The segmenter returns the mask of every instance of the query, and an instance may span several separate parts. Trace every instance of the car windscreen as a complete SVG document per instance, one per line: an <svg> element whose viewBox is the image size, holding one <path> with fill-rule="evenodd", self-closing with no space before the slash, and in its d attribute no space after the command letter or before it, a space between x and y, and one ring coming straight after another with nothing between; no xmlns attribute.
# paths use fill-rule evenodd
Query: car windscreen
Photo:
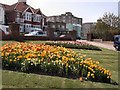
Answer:
<svg viewBox="0 0 120 90"><path fill-rule="evenodd" d="M39 31L38 34L42 34L44 33Z"/></svg>

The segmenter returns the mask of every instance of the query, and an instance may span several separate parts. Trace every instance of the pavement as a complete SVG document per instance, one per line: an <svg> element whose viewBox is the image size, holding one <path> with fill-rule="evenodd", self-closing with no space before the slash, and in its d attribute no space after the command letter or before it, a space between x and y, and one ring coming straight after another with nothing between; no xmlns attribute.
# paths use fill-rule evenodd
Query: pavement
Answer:
<svg viewBox="0 0 120 90"><path fill-rule="evenodd" d="M106 41L98 42L92 41L82 40L78 40L76 41L84 42L88 43L92 45L104 48L116 51L113 45L114 43L111 41Z"/></svg>

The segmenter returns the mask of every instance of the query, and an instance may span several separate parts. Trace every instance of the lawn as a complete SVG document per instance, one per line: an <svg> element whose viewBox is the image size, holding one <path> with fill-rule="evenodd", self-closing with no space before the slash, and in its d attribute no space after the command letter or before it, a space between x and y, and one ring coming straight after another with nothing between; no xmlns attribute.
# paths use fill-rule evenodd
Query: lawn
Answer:
<svg viewBox="0 0 120 90"><path fill-rule="evenodd" d="M118 85L109 84L105 83L96 82L86 81L81 82L79 79L71 79L65 78L54 76L41 75L33 74L28 74L20 72L11 71L5 70L3 70L2 73L2 82L3 88L23 88L27 87L32 88L55 88L53 89L60 88L118 88ZM89 50L73 49L75 52L79 52L79 53L87 55L87 57L90 57L94 60L96 60L100 62L100 65L106 68L111 71L112 75L112 80L118 83L118 52L109 50L107 49L103 49L102 47L102 51ZM5 41L1 44L4 45L6 43L11 43L12 41ZM35 41L31 41L34 43L40 43L42 42ZM31 42L30 40L29 42Z"/></svg>

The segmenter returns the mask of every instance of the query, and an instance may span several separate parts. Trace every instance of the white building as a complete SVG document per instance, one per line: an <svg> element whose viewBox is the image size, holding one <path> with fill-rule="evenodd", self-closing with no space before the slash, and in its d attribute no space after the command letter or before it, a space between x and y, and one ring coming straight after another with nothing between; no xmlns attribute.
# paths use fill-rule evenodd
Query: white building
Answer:
<svg viewBox="0 0 120 90"><path fill-rule="evenodd" d="M118 3L118 14L120 17L120 0Z"/></svg>
<svg viewBox="0 0 120 90"><path fill-rule="evenodd" d="M0 24L4 24L5 22L5 18L4 15L5 17L5 12L3 7L0 3Z"/></svg>
<svg viewBox="0 0 120 90"><path fill-rule="evenodd" d="M88 34L95 28L96 24L96 22L89 22L87 23L83 23L82 28L83 35L84 39L87 39L87 34Z"/></svg>

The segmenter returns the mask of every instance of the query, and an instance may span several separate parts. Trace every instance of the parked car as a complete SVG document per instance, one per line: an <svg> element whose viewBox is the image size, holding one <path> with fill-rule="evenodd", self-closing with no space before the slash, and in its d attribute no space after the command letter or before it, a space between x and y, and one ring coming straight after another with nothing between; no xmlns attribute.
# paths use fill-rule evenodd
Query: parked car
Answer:
<svg viewBox="0 0 120 90"><path fill-rule="evenodd" d="M40 31L44 31L42 29L38 28L33 28L32 27L31 32Z"/></svg>
<svg viewBox="0 0 120 90"><path fill-rule="evenodd" d="M63 38L67 35L61 35L58 37Z"/></svg>
<svg viewBox="0 0 120 90"><path fill-rule="evenodd" d="M115 35L114 38L114 46L116 49L116 50L120 51L120 35Z"/></svg>
<svg viewBox="0 0 120 90"><path fill-rule="evenodd" d="M48 36L42 31L31 31L33 32L28 32L30 33L23 35L26 36Z"/></svg>
<svg viewBox="0 0 120 90"><path fill-rule="evenodd" d="M0 32L1 30L2 34L9 35L10 33L8 29L9 29L9 26L1 25L0 26Z"/></svg>

